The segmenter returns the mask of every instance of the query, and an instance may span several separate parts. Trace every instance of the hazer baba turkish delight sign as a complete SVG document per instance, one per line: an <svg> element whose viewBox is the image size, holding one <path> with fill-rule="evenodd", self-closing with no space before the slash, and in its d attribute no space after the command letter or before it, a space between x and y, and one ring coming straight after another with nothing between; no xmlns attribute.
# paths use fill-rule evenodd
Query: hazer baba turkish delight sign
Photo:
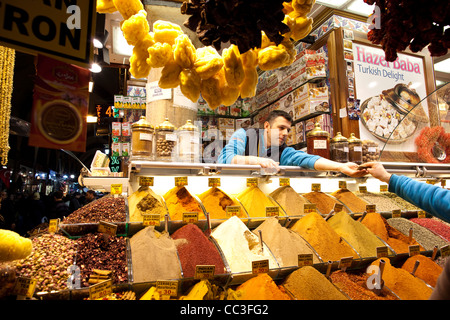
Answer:
<svg viewBox="0 0 450 320"><path fill-rule="evenodd" d="M427 95L425 84L424 66L422 58L406 54L398 53L398 59L393 62L386 61L384 52L381 48L353 43L353 56L355 96L360 102L361 113L360 118L360 139L376 141L381 149L385 146L384 150L388 151L409 152L416 152L416 147L414 143L415 138L423 127L428 125L428 108L425 101L421 102Z"/></svg>

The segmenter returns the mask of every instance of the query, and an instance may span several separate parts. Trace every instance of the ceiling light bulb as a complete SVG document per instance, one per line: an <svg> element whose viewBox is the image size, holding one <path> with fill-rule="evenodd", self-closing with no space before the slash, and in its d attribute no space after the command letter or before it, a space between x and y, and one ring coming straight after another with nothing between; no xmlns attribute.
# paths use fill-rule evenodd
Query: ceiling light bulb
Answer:
<svg viewBox="0 0 450 320"><path fill-rule="evenodd" d="M103 46L102 42L95 38L94 37L93 43L95 48L97 48L102 49L103 47Z"/></svg>
<svg viewBox="0 0 450 320"><path fill-rule="evenodd" d="M98 73L102 71L102 70L101 66L97 63L93 63L91 66L91 68L89 70L94 73Z"/></svg>

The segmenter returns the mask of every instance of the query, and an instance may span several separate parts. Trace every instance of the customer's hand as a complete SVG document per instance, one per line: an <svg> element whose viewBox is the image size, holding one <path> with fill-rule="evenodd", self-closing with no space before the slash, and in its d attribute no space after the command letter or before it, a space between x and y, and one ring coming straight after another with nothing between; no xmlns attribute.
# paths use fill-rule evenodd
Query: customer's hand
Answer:
<svg viewBox="0 0 450 320"><path fill-rule="evenodd" d="M377 162L367 162L369 163L364 163L364 166L367 171L374 177L382 181L382 182L389 183L390 178L391 174L387 172L381 163Z"/></svg>
<svg viewBox="0 0 450 320"><path fill-rule="evenodd" d="M342 164L339 169L340 172L348 176L353 177L362 177L368 174L368 171L365 169L358 169L359 166L355 163L349 162Z"/></svg>

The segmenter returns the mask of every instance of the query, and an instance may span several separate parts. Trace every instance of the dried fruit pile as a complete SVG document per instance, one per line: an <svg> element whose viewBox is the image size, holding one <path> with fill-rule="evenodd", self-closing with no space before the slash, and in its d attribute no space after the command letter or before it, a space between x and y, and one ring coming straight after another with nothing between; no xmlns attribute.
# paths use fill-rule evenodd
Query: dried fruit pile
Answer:
<svg viewBox="0 0 450 320"><path fill-rule="evenodd" d="M118 11L124 19L121 23L122 32L129 45L134 46L130 62L130 73L137 78L146 78L152 68L163 68L158 84L160 88L169 89L179 87L184 96L196 103L201 94L212 110L222 105L229 106L235 102L238 97L247 98L255 95L258 78L256 68L263 70L271 70L291 65L296 56L293 42L306 37L311 30L313 19L307 16L316 0L268 1L238 1L192 0L183 3L181 12L191 16L184 25L196 32L205 47L195 48L188 36L184 33L179 25L163 20L154 21L151 33L147 18L147 14L140 0L104 0L97 2L97 12L104 13ZM223 51L221 56L217 51L223 42L229 41L232 45Z"/></svg>
<svg viewBox="0 0 450 320"><path fill-rule="evenodd" d="M450 25L450 2L439 0L430 0L426 1L418 0L364 0L364 2L370 5L376 4L375 14L372 21L374 28L368 32L368 39L375 44L381 44L386 56L386 61L394 62L397 58L397 52L401 52L408 48L413 52L417 52L428 46L431 56L441 56L446 54L450 46L450 29L444 30L445 27Z"/></svg>

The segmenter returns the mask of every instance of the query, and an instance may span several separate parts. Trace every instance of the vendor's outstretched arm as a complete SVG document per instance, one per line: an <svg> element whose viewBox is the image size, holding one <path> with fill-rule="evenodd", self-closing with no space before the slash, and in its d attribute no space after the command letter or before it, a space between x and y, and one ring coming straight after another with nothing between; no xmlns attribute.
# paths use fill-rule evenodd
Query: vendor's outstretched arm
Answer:
<svg viewBox="0 0 450 320"><path fill-rule="evenodd" d="M259 165L264 168L278 168L279 163L269 158L258 157L254 156L247 156L237 155L232 158L231 163L232 164L236 164L255 165Z"/></svg>
<svg viewBox="0 0 450 320"><path fill-rule="evenodd" d="M358 170L358 165L354 163L350 162L345 163L341 163L329 160L325 158L319 158L314 165L314 169L318 171L337 171L352 177L361 177L367 174L367 170Z"/></svg>

